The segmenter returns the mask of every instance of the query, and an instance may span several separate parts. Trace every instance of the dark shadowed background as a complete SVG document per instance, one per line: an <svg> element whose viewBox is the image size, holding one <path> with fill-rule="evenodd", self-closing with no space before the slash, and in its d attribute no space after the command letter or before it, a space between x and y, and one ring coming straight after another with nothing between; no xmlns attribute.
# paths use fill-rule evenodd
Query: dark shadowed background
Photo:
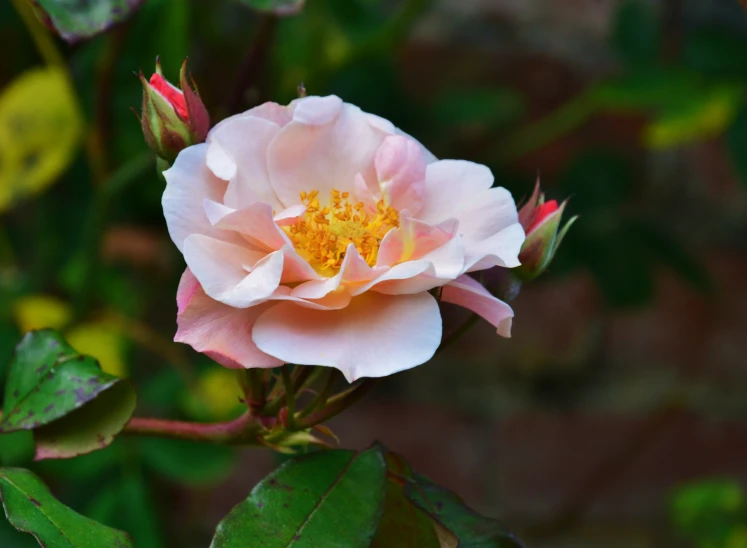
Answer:
<svg viewBox="0 0 747 548"><path fill-rule="evenodd" d="M384 380L369 398L330 424L344 447L365 447L377 438L407 457L416 469L461 494L471 506L508 524L531 548L747 547L747 505L742 488L747 479L747 15L738 0L309 0L300 15L280 19L256 14L233 0L147 0L131 20L92 40L71 46L58 41L82 101L84 116L99 136L92 146L88 133L61 153L63 166L32 189L27 175L54 144L55 133L16 163L12 115L0 106L0 377L22 331L36 326L64 327L73 345L100 358L105 369L131 377L140 389L140 414L220 421L238 412L233 374L171 340L175 329L175 289L184 266L166 231L159 200L164 184L150 167L112 202L100 235L103 263L88 276L79 255L95 179L148 154L133 108L139 108L142 87L132 71L152 72L157 54L173 82L185 55L214 122L266 100L289 102L302 80L311 95L333 94L392 121L443 158L462 158L486 164L519 201L530 193L538 174L548 198L569 199L568 213L580 215L547 274L524 287L516 300L513 338L501 339L483 322L428 364ZM270 452L128 438L107 449L76 460L32 465L64 502L97 520L132 532L138 547L206 547L216 523L280 460ZM11 3L0 3L0 87L45 63ZM0 464L25 464L29 459L29 441L24 433L0 436ZM456 310L444 307L446 332L464 320ZM0 522L2 548L22 543ZM82 302L94 303L86 318L74 315ZM27 95L27 110L46 95Z"/></svg>

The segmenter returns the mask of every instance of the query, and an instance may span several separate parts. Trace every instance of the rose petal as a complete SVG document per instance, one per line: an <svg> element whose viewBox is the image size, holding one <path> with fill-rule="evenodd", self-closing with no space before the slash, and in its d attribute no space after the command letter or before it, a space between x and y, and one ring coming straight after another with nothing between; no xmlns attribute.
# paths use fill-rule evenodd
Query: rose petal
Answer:
<svg viewBox="0 0 747 548"><path fill-rule="evenodd" d="M370 293L353 299L348 307L334 311L319 311L299 307L292 303L282 303L270 309L260 316L254 326L253 339L261 350L286 362L308 365L318 365L334 367L340 370L350 382L362 377L382 377L420 365L431 358L439 345L441 334L441 319L435 299L428 293L395 297Z"/></svg>
<svg viewBox="0 0 747 548"><path fill-rule="evenodd" d="M514 228L498 236L504 229L518 223L518 214L511 194L506 189L498 187L491 188L494 180L491 172L487 167L467 161L443 160L427 165L424 204L417 218L429 224L436 224L448 218L456 218L459 222L459 232L465 242L466 265L474 265L484 257L490 255L507 265L516 265L518 250L516 250ZM511 237L511 242L505 243L503 238Z"/></svg>
<svg viewBox="0 0 747 548"><path fill-rule="evenodd" d="M375 159L375 166L380 189L386 205L391 205L398 210L406 208L414 214L418 213L422 205L425 184L426 162L420 146L417 142L400 135L394 135L386 138L378 149Z"/></svg>
<svg viewBox="0 0 747 548"><path fill-rule="evenodd" d="M229 241L237 238L211 225L204 211L203 203L205 199L221 202L226 189L226 183L215 177L205 164L207 145L201 144L181 150L172 167L163 172L167 185L163 195L162 204L169 233L178 250L183 251L184 240L191 234L201 234Z"/></svg>
<svg viewBox="0 0 747 548"><path fill-rule="evenodd" d="M392 294L408 294L431 290L444 284L456 278L463 272L464 256L464 248L460 238L454 238L416 261L408 261L397 265L367 284L351 292L355 295L362 291L370 289L381 293Z"/></svg>
<svg viewBox="0 0 747 548"><path fill-rule="evenodd" d="M178 295L190 297L182 300L177 318L178 329L174 341L188 344L197 351L204 353L220 364L230 368L273 367L282 365L282 361L266 354L258 349L251 338L252 327L258 316L270 308L275 303L268 303L246 309L233 308L218 302L207 296L192 273L187 269L183 275L179 286Z"/></svg>
<svg viewBox="0 0 747 548"><path fill-rule="evenodd" d="M256 202L240 210L235 210L214 202L206 201L204 205L206 214L214 224L215 227L223 230L237 232L253 246L268 251L275 251L286 245L290 245L290 241L285 233L275 224L272 207L268 204L263 202Z"/></svg>
<svg viewBox="0 0 747 548"><path fill-rule="evenodd" d="M312 280L298 286L293 289L291 294L296 297L307 299L319 299L336 290L342 285L349 286L355 286L369 281L375 278L378 272L370 267L361 256L355 246L351 242L346 249L346 253L338 273L334 276L317 280Z"/></svg>
<svg viewBox="0 0 747 548"><path fill-rule="evenodd" d="M461 306L476 313L496 327L498 335L510 338L512 321L514 314L510 306L492 295L478 282L469 276L463 275L456 280L444 286L441 295L441 300Z"/></svg>
<svg viewBox="0 0 747 548"><path fill-rule="evenodd" d="M440 247L455 237L458 227L458 221L451 219L437 225L430 225L406 215L400 215L400 226L387 232L381 242L377 258L376 266L391 266L402 262L419 259Z"/></svg>
<svg viewBox="0 0 747 548"><path fill-rule="evenodd" d="M368 180L374 180L373 159L376 151L386 135L382 131L371 124L368 117L356 107L343 103L338 97L309 97L295 101L293 120L280 131L268 148L268 162L270 178L274 189L281 202L287 205L298 204L301 191L319 190L319 201L323 206L328 202L330 190L352 191L356 174L360 173Z"/></svg>
<svg viewBox="0 0 747 548"><path fill-rule="evenodd" d="M228 119L214 128L208 135L208 150L206 160L208 166L216 176L229 182L225 195L224 203L229 206L238 209L248 206L257 201L266 202L276 209L284 209L274 192L270 183L267 167L267 150L271 141L282 128L275 123L258 117L244 115Z"/></svg>
<svg viewBox="0 0 747 548"><path fill-rule="evenodd" d="M499 266L507 268L513 268L520 265L518 256L525 240L524 230L518 222L503 229L491 237L479 242L471 244L470 253L465 261L464 271L473 272Z"/></svg>
<svg viewBox="0 0 747 548"><path fill-rule="evenodd" d="M267 254L205 236L194 234L185 240L184 253L185 261L207 295L225 304L239 308L246 308L264 301L275 291L281 280L284 259L282 251Z"/></svg>

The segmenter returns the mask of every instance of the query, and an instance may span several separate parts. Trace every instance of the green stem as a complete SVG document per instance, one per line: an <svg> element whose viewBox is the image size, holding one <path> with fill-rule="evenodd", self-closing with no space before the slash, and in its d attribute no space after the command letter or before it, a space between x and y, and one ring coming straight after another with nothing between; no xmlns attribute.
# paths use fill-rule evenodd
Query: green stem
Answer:
<svg viewBox="0 0 747 548"><path fill-rule="evenodd" d="M294 390L294 385L289 366L285 365L281 367L281 376L283 384L285 388L285 402L287 410L287 418L286 420L288 429L292 431L298 430L295 419L295 402L296 394Z"/></svg>
<svg viewBox="0 0 747 548"><path fill-rule="evenodd" d="M64 58L59 51L52 37L48 31L41 23L33 11L31 3L27 0L12 0L14 7L22 19L34 42L40 55L48 65L62 68L69 77L67 66Z"/></svg>
<svg viewBox="0 0 747 548"><path fill-rule="evenodd" d="M351 387L347 390L330 398L324 407L308 416L297 421L297 425L298 429L305 430L322 423L339 414L355 403L372 389L376 384L379 379L371 378L366 378Z"/></svg>
<svg viewBox="0 0 747 548"><path fill-rule="evenodd" d="M333 369L328 367L320 367L317 369L324 370L322 374L326 374L326 378L323 387L316 395L312 401L299 413L299 417L305 417L320 408L324 406L331 395L333 391L336 381Z"/></svg>
<svg viewBox="0 0 747 548"><path fill-rule="evenodd" d="M590 90L578 95L545 117L524 127L498 144L489 155L501 162L507 163L515 160L530 152L545 146L583 124L598 108L598 104Z"/></svg>
<svg viewBox="0 0 747 548"><path fill-rule="evenodd" d="M258 445L257 436L260 426L254 422L252 415L247 412L233 421L218 423L194 423L179 421L134 417L125 427L123 432L129 434L170 438L225 444L237 444Z"/></svg>

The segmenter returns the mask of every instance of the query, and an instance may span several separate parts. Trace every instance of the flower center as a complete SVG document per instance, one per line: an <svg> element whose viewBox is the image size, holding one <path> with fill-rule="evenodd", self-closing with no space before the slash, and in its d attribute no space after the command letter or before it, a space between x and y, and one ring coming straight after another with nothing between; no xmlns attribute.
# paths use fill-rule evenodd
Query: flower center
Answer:
<svg viewBox="0 0 747 548"><path fill-rule="evenodd" d="M354 204L349 201L349 193L332 189L330 193L330 205L321 208L318 199L318 191L304 192L300 194L301 201L306 207L306 213L293 225L283 227L299 253L320 273L328 270L339 271L345 256L348 245L352 243L366 262L371 266L375 264L381 242L385 234L399 225L399 215L395 209L384 204L383 200L377 203L375 213L364 212L364 204L360 202Z"/></svg>

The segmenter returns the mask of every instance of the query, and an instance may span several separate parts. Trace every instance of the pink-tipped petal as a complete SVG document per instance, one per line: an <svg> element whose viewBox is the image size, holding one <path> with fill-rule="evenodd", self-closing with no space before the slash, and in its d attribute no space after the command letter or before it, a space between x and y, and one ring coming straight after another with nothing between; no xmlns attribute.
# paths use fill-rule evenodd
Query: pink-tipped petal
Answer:
<svg viewBox="0 0 747 548"><path fill-rule="evenodd" d="M453 239L457 236L458 222L453 219L447 220L437 225L430 225L407 215L400 215L400 227L388 231L382 240L377 258L376 266L392 266L406 261L417 260L432 252Z"/></svg>
<svg viewBox="0 0 747 548"><path fill-rule="evenodd" d="M268 203L256 202L247 207L239 210L231 210L223 206L206 203L206 208L209 207L216 212L221 211L222 215L215 215L215 227L227 231L232 231L237 233L253 246L266 251L276 251L286 245L290 245L290 241L287 236L275 223L272 208Z"/></svg>
<svg viewBox="0 0 747 548"><path fill-rule="evenodd" d="M282 303L270 309L260 316L254 325L253 338L259 349L286 362L307 365L320 365L338 368L350 383L361 377L382 377L420 365L431 358L439 345L441 334L441 319L436 300L428 293L395 297L370 293L353 299L348 307L334 311L320 311L300 307L292 303Z"/></svg>
<svg viewBox="0 0 747 548"><path fill-rule="evenodd" d="M291 206L280 212L276 213L273 219L278 226L287 226L295 224L304 214L307 208L301 204Z"/></svg>
<svg viewBox="0 0 747 548"><path fill-rule="evenodd" d="M184 256L188 266L208 296L225 304L239 308L246 308L265 301L273 293L280 283L283 267L283 251L268 254L200 235L192 235L185 241Z"/></svg>
<svg viewBox="0 0 747 548"><path fill-rule="evenodd" d="M513 315L513 311L509 305L493 296L478 282L469 276L463 275L456 280L444 286L441 295L441 301L456 304L476 313L496 327L498 335L510 338Z"/></svg>
<svg viewBox="0 0 747 548"><path fill-rule="evenodd" d="M375 166L382 195L386 204L391 205L398 210L406 208L416 215L422 206L425 182L426 162L420 145L415 141L400 135L393 135L386 138L378 149L375 159Z"/></svg>
<svg viewBox="0 0 747 548"><path fill-rule="evenodd" d="M275 303L268 303L246 309L233 308L216 301L207 296L196 279L188 269L182 277L177 295L189 295L189 299L182 301L177 319L178 329L174 341L191 345L196 351L204 353L220 364L230 368L274 367L282 365L282 361L259 350L254 343L251 336L252 327L258 316L270 308Z"/></svg>

